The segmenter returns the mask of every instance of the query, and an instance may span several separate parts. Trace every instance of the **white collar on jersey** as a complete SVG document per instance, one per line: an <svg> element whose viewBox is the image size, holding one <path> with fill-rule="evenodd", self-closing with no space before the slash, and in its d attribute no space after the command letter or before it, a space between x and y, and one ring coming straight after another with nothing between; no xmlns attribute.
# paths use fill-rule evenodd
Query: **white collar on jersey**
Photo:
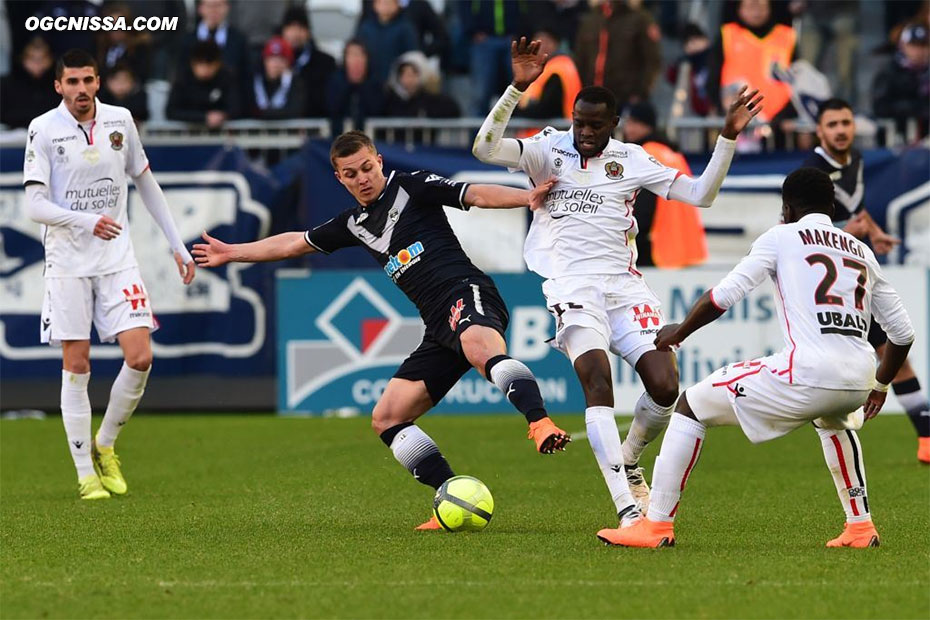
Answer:
<svg viewBox="0 0 930 620"><path fill-rule="evenodd" d="M821 213L812 213L805 215L796 222L801 223L805 222L812 223L820 223L832 226L833 224L832 219L828 215Z"/></svg>
<svg viewBox="0 0 930 620"><path fill-rule="evenodd" d="M842 169L848 166L852 162L852 158L851 153L846 164L842 164L837 161L830 156L821 146L817 146L814 150L817 154L821 156L830 165L835 168Z"/></svg>
<svg viewBox="0 0 930 620"><path fill-rule="evenodd" d="M57 109L58 113L70 124L76 124L80 125L80 123L71 113L68 109L63 99ZM99 99L95 97L95 115L92 121L96 122L99 117L101 104Z"/></svg>

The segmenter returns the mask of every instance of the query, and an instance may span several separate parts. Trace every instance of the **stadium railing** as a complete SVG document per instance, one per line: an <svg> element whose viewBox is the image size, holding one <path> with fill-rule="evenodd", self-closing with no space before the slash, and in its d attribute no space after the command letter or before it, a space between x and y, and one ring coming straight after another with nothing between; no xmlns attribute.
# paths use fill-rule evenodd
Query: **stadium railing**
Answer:
<svg viewBox="0 0 930 620"><path fill-rule="evenodd" d="M279 121L241 120L230 121L217 129L175 121L151 121L141 126L140 134L145 145L175 145L181 142L192 145L233 144L248 151L251 156L262 162L277 161L300 148L306 140L316 138L327 139L332 137L329 119L296 119ZM372 118L367 120L362 129L377 141L413 148L417 145L470 148L476 133L485 119L479 116L453 119L401 118ZM681 117L670 119L667 130L670 137L680 143L682 151L688 153L710 152L724 121L723 117ZM896 132L894 119L873 119L859 118L857 122L857 136L861 148L894 147L903 144L905 137ZM565 130L570 124L566 119L531 119L513 118L508 124L508 136L523 134L547 126ZM25 147L26 129L8 130L0 130L0 147ZM798 146L797 135L814 133L814 125L796 121L794 127L785 134L785 146L790 150ZM769 124L757 123L758 133L764 138L771 135L773 130ZM775 140L762 140L760 147L766 151L775 150Z"/></svg>

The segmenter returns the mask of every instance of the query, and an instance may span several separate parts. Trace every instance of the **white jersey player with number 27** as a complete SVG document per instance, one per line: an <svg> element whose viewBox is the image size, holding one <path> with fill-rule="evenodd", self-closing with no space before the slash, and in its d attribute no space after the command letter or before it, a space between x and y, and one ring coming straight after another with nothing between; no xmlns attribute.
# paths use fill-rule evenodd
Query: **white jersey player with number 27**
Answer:
<svg viewBox="0 0 930 620"><path fill-rule="evenodd" d="M653 341L663 322L661 304L636 268L636 236L639 231L633 207L638 193L643 190L694 205L709 207L718 193L735 150L735 137L761 109L758 93L742 91L728 111L724 129L703 175L693 179L659 163L640 147L611 138L619 120L615 96L602 87L588 87L577 93L572 112L572 127L566 132L548 127L529 140L502 139L508 121L524 91L540 74L547 57L539 52L539 44L522 39L511 46L514 81L488 115L475 140L473 154L482 161L524 171L534 185L557 179L542 209L535 210L523 253L529 268L546 278L543 288L547 306L556 321L555 345L570 358L585 393L587 433L621 521L632 521L648 503L648 487L637 464L644 447L666 427L678 394L678 373L673 353L656 351ZM622 447L614 418L613 392L608 350L620 356L637 371L646 389L634 407L634 420Z"/></svg>
<svg viewBox="0 0 930 620"><path fill-rule="evenodd" d="M683 490L703 446L707 426L738 425L753 443L771 440L812 422L821 440L824 455L846 514L846 527L840 536L828 542L827 547L877 547L879 536L871 520L862 448L855 430L881 410L889 384L905 360L915 334L900 298L885 279L872 251L855 237L832 226L833 183L825 173L814 168L801 168L787 177L782 190L784 224L775 226L757 239L748 255L716 286L697 301L681 324L668 325L660 331L655 344L661 349L676 346L696 330L718 318L768 278L774 282L777 310L786 346L774 355L723 367L683 393L664 438L653 476L652 501L645 519L626 529L602 530L597 536L606 542L625 546L656 547L674 544L673 524ZM887 331L889 342L877 371L875 353L867 339L871 316Z"/></svg>

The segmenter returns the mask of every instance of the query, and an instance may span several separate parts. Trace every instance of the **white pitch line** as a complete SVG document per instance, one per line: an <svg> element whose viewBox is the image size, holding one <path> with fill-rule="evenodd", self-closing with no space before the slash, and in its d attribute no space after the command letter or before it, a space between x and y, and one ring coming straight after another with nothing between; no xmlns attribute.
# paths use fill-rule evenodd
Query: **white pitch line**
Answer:
<svg viewBox="0 0 930 620"><path fill-rule="evenodd" d="M573 442L578 441L586 440L587 438L586 430L581 430L581 431L570 433ZM624 433L630 429L632 423L625 423L627 424L618 425L618 430L620 433Z"/></svg>
<svg viewBox="0 0 930 620"><path fill-rule="evenodd" d="M376 582L357 580L332 581L296 580L270 581L230 581L214 580L192 581L157 581L159 588L297 588L301 587L316 588L370 588ZM610 587L614 586L635 587L676 586L683 582L657 579L639 580L618 579L613 580L546 579L540 580L522 580L520 584L525 586L562 587ZM787 588L806 587L845 587L847 581L810 580L780 581L746 578L703 580L704 585ZM425 579L413 581L377 582L378 586L391 588L406 587L434 587L439 586L470 587L483 587L500 586L500 581L431 580ZM911 586L923 586L925 582L919 581L897 582L898 585ZM863 582L856 587L869 587L884 588L884 584Z"/></svg>

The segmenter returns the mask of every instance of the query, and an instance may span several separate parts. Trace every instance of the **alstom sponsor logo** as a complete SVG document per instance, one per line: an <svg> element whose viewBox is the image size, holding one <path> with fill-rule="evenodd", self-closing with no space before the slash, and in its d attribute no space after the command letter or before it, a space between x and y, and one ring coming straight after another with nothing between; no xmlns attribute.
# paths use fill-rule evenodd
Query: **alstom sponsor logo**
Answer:
<svg viewBox="0 0 930 620"><path fill-rule="evenodd" d="M406 270L419 261L422 254L425 250L424 245L418 241L401 250L395 255L389 257L387 262L384 267L386 274L396 281Z"/></svg>
<svg viewBox="0 0 930 620"><path fill-rule="evenodd" d="M595 214L600 206L604 203L605 196L590 189L561 189L549 193L546 202L550 216L556 219L574 214Z"/></svg>

